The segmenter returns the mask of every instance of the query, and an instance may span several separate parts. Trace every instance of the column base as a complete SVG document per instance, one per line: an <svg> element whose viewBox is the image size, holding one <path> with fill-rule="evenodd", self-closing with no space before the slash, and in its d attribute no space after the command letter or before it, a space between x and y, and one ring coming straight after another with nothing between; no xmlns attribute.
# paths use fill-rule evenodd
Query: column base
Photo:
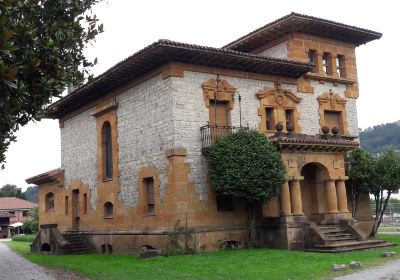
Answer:
<svg viewBox="0 0 400 280"><path fill-rule="evenodd" d="M302 227L303 225L303 224L308 222L307 218L303 215L293 214L292 215L288 215L280 216L280 223L286 227L297 227L295 226Z"/></svg>
<svg viewBox="0 0 400 280"><path fill-rule="evenodd" d="M351 214L350 212L346 212L342 213L325 213L324 216L323 221L322 219L321 224L338 224L343 220L350 220L352 219Z"/></svg>

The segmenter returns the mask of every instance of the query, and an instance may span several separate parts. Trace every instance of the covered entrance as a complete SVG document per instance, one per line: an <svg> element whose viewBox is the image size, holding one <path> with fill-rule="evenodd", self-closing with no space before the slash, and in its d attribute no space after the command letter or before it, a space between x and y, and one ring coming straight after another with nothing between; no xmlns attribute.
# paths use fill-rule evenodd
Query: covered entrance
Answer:
<svg viewBox="0 0 400 280"><path fill-rule="evenodd" d="M300 181L303 210L304 215L306 216L309 221L320 223L323 219L323 214L326 210L326 199L324 190L326 181L329 175L328 171L326 167L319 163L309 163L303 166L301 170L301 175L304 179Z"/></svg>

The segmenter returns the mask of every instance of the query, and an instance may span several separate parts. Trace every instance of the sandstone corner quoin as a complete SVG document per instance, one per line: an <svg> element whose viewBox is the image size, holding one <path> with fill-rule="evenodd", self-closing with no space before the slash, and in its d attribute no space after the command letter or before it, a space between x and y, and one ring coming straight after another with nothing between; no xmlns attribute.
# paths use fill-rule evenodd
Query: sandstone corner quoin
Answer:
<svg viewBox="0 0 400 280"><path fill-rule="evenodd" d="M355 51L356 46L381 38L380 33L319 18L291 13L248 34L221 48L207 47L164 40L159 40L115 65L92 82L82 86L47 108L45 117L59 119L61 133L62 163L60 168L29 178L26 182L39 185L39 205L41 230L32 247L33 251L48 251L57 254L85 251L134 253L143 248L154 248L166 252L170 234L178 220L193 232L194 245L198 251L215 250L227 244L243 245L246 239L246 212L243 204L215 193L208 180L206 160L208 147L218 138L229 134L242 126L253 128L266 135L279 149L287 171L287 177L278 197L258 210L256 226L257 244L293 250L336 251L354 250L388 245L378 241L367 241L373 221L367 195L361 200L356 219L351 218L351 206L345 184L344 154L358 145L358 133L356 101L359 95Z"/></svg>

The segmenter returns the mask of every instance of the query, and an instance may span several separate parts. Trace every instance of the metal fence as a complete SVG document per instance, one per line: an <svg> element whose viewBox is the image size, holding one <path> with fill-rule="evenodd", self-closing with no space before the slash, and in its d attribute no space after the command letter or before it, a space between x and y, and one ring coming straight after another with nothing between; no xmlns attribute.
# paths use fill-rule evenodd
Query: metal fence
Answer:
<svg viewBox="0 0 400 280"><path fill-rule="evenodd" d="M382 227L389 226L400 226L400 203L391 203L389 202L385 211L384 214L381 225ZM375 203L371 203L371 212L374 217L375 217L375 209L376 205Z"/></svg>
<svg viewBox="0 0 400 280"><path fill-rule="evenodd" d="M201 133L202 149L202 153L207 153L208 150L211 145L214 144L217 139L223 138L233 133L237 132L241 130L247 130L250 128L246 127L245 127L223 126L206 125L200 128Z"/></svg>

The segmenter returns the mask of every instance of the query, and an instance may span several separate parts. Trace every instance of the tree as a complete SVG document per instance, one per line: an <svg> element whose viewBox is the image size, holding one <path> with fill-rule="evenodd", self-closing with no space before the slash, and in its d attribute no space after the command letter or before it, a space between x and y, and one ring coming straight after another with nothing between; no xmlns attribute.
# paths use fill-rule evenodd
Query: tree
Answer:
<svg viewBox="0 0 400 280"><path fill-rule="evenodd" d="M29 186L24 193L26 200L36 203L38 202L38 186Z"/></svg>
<svg viewBox="0 0 400 280"><path fill-rule="evenodd" d="M27 219L24 221L23 230L28 230L32 232L32 233L36 233L39 229L39 215L38 208L34 208L28 215Z"/></svg>
<svg viewBox="0 0 400 280"><path fill-rule="evenodd" d="M250 131L242 130L225 138L219 139L210 148L208 159L208 169L211 182L217 193L227 195L239 200L243 201L246 207L248 220L248 231L247 240L249 244L251 243L254 224L254 214L255 207L267 203L277 196L285 178L286 171L280 154L275 147L266 136L260 134L256 131Z"/></svg>
<svg viewBox="0 0 400 280"><path fill-rule="evenodd" d="M94 40L96 35L103 31L103 26L98 24L98 19L91 13L91 7L102 0L32 0L28 1L2 0L0 4L0 110L0 164L5 163L5 154L11 142L16 140L15 133L20 127L26 124L32 119L39 120L41 116L41 109L50 103L53 97L60 97L66 86L77 85L82 82L89 72L87 71L97 62L88 62L83 53L85 46Z"/></svg>
<svg viewBox="0 0 400 280"><path fill-rule="evenodd" d="M394 148L387 148L383 153L376 155L376 161L370 187L370 193L374 196L375 204L375 219L372 231L371 236L375 236L380 225L382 221L383 216L386 209L389 201L392 194L399 189L400 185L400 153L394 150Z"/></svg>
<svg viewBox="0 0 400 280"><path fill-rule="evenodd" d="M15 197L23 199L25 199L25 196L21 189L22 188L19 188L15 185L9 184L7 184L0 188L0 197Z"/></svg>
<svg viewBox="0 0 400 280"><path fill-rule="evenodd" d="M375 160L374 156L362 149L358 148L358 149L353 150L346 155L345 162L346 173L349 179L346 183L348 190L350 190L350 194L352 203L352 216L355 217L360 199L363 195L369 195L369 187L372 180L374 166Z"/></svg>

